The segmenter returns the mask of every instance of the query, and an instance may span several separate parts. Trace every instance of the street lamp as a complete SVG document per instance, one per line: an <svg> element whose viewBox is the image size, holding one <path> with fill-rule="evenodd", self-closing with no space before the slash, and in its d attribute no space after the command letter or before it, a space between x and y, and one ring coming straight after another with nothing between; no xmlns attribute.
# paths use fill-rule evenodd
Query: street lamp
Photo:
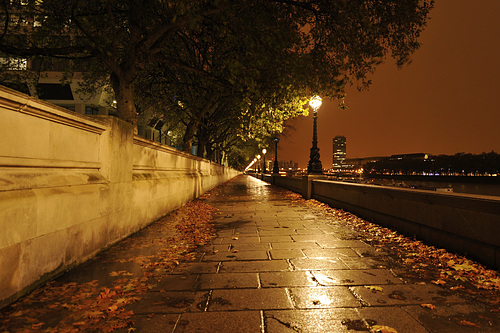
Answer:
<svg viewBox="0 0 500 333"><path fill-rule="evenodd" d="M256 164L257 160L255 157L253 160L254 169L254 173L255 175L257 170L256 169Z"/></svg>
<svg viewBox="0 0 500 333"><path fill-rule="evenodd" d="M278 150L278 144L279 138L275 137L273 141L274 141L275 145L275 157L273 166L273 170L272 173L275 174L279 174L278 154L277 152Z"/></svg>
<svg viewBox="0 0 500 333"><path fill-rule="evenodd" d="M258 173L260 173L260 161L261 155L259 155L261 154L257 155L258 165Z"/></svg>
<svg viewBox="0 0 500 333"><path fill-rule="evenodd" d="M322 99L318 96L314 96L309 103L313 110L313 134L312 147L310 150L310 159L308 163L308 174L321 174L323 173L322 169L322 165L320 159L319 149L317 146L317 111L322 104Z"/></svg>
<svg viewBox="0 0 500 333"><path fill-rule="evenodd" d="M245 173L254 165L255 161L256 160L252 160L247 166L244 170L244 174Z"/></svg>
<svg viewBox="0 0 500 333"><path fill-rule="evenodd" d="M267 173L266 172L266 165L265 154L267 153L267 149L263 148L265 149L262 149L263 159L263 174Z"/></svg>

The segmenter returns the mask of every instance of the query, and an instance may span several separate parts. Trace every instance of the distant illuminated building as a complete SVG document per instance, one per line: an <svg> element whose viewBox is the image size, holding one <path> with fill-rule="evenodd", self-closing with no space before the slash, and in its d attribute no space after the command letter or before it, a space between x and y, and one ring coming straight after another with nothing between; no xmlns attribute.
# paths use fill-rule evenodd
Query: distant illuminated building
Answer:
<svg viewBox="0 0 500 333"><path fill-rule="evenodd" d="M298 169L298 163L290 160L291 161L280 161L278 162L279 166L279 169L282 170L286 171L288 170L292 170L294 171Z"/></svg>
<svg viewBox="0 0 500 333"><path fill-rule="evenodd" d="M342 167L345 163L346 157L346 137L344 136L336 136L333 140L333 169L337 169Z"/></svg>

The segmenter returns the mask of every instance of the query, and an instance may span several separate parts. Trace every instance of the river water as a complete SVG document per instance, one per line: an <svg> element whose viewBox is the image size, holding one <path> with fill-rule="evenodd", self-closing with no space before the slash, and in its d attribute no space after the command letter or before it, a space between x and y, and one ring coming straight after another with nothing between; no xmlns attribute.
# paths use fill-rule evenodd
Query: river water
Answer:
<svg viewBox="0 0 500 333"><path fill-rule="evenodd" d="M445 192L462 193L478 195L495 196L500 197L500 185L498 182L494 183L476 182L470 181L466 182L444 181L427 181L407 179L400 179L362 178L357 178L356 182L376 185L391 186L429 190L436 190L440 192ZM347 181L354 181L354 179L344 179Z"/></svg>

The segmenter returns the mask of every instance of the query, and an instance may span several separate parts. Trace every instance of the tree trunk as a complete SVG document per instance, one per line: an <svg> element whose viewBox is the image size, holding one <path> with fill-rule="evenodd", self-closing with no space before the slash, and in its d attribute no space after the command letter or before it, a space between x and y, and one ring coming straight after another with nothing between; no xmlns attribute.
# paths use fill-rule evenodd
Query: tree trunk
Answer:
<svg viewBox="0 0 500 333"><path fill-rule="evenodd" d="M213 155L214 151L211 144L207 144L206 148L207 154L206 158L212 161L213 161Z"/></svg>
<svg viewBox="0 0 500 333"><path fill-rule="evenodd" d="M125 78L120 77L113 72L111 75L111 81L112 87L114 91L117 104L118 117L134 125L136 131L137 130L138 116L134 101L132 82L134 80L128 80Z"/></svg>
<svg viewBox="0 0 500 333"><path fill-rule="evenodd" d="M182 149L186 152L191 152L192 144L199 120L197 119L193 119L187 124L183 139Z"/></svg>
<svg viewBox="0 0 500 333"><path fill-rule="evenodd" d="M206 130L203 126L198 129L197 138L198 136L198 145L197 156L200 157L204 157L205 148L208 134Z"/></svg>
<svg viewBox="0 0 500 333"><path fill-rule="evenodd" d="M210 110L214 107L214 103L215 97L212 97L203 108L199 114L193 116L187 125L183 139L183 151L190 152L191 150L193 139L196 132L201 121Z"/></svg>

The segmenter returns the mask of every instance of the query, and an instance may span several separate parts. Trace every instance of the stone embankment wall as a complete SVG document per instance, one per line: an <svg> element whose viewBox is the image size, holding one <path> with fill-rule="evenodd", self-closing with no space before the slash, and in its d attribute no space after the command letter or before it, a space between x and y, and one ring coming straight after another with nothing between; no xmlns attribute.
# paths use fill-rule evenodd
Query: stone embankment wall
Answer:
<svg viewBox="0 0 500 333"><path fill-rule="evenodd" d="M136 136L131 125L113 117L103 116L92 118L76 114L0 86L0 307L71 267L88 259L101 250L120 240L216 186L238 175L237 171Z"/></svg>
<svg viewBox="0 0 500 333"><path fill-rule="evenodd" d="M461 194L455 193L449 193L360 184L323 180L309 176L302 179L287 177L274 177L266 176L264 180L300 193L306 198L313 198L337 208L346 210L366 219L409 235L413 235L430 244L463 254L496 269L500 269L500 197ZM299 190L300 180L302 185Z"/></svg>

